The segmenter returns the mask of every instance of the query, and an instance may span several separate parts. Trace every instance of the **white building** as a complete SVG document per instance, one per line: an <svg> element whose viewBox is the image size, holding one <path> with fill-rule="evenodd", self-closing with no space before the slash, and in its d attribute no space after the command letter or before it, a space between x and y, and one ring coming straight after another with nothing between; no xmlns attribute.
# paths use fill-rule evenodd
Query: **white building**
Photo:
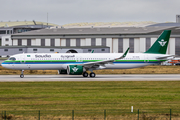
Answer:
<svg viewBox="0 0 180 120"><path fill-rule="evenodd" d="M0 46L12 46L12 42L11 35L14 34L18 33L27 32L32 30L36 30L43 29L49 27L56 26L58 25L46 23L45 22L29 21L16 21L12 22L10 21L8 22L0 22Z"/></svg>
<svg viewBox="0 0 180 120"><path fill-rule="evenodd" d="M23 25L19 28L14 27L11 29L10 27L0 27L0 35L1 51L0 56L7 54L12 56L13 52L9 53L7 52L12 46L17 48L18 46L21 48L23 47L21 46L33 48L31 49L34 50L33 47L38 48L38 47L43 48L44 46L44 51L48 51L51 52L49 48L58 48L64 50L59 50L59 52L68 52L69 50L79 52L88 52L96 48L95 52L99 52L106 53L104 52L116 53L120 53L124 52L130 46L130 53L146 52L150 47L164 30L172 30L169 44L167 54L174 54L180 57L180 23L155 23L151 22L133 23L112 23L110 27L107 24L97 23L94 24L96 26L88 26L93 24L71 24L70 26L66 25L59 27L55 26L47 29L39 29L40 25L33 21L34 25L28 25L30 26ZM89 50L80 50L81 47L87 47ZM38 29L34 26L39 26ZM43 50L38 51L43 53ZM19 31L25 31L20 33ZM1 33L7 33L2 35ZM19 51L20 54L23 51ZM36 50L31 52L37 52ZM28 30L31 28L32 31ZM6 26L9 24L4 24ZM9 47L2 47L7 46ZM0 25L1 26L1 21Z"/></svg>
<svg viewBox="0 0 180 120"><path fill-rule="evenodd" d="M45 29L37 30L23 33L15 34L12 35L13 42L12 43L13 46L44 46L67 47L92 46L103 46L110 47L110 52L113 53L120 53L125 52L125 51L129 46L130 48L130 53L145 52L155 41L162 32L167 29L172 31L170 40L167 52L169 54L173 54L180 55L180 27L179 29L180 24L178 23L175 24L171 23L167 23L165 24L158 24L145 27L105 27L101 28L97 27L85 28L63 28Z"/></svg>

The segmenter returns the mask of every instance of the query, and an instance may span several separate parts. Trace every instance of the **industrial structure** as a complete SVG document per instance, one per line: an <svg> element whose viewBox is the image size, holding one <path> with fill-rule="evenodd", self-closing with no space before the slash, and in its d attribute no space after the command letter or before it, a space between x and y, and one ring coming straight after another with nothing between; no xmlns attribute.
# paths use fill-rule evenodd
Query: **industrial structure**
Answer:
<svg viewBox="0 0 180 120"><path fill-rule="evenodd" d="M58 26L55 24L51 24L43 22L39 22L32 20L34 21L18 21L10 22L12 21L6 22L0 22L0 46L12 46L12 42L11 35L14 34L25 32L32 31L30 30L35 30L44 29L49 27Z"/></svg>
<svg viewBox="0 0 180 120"><path fill-rule="evenodd" d="M26 32L19 33L11 31L5 33L15 33L11 35L11 44L7 45L6 37L3 38L2 44L0 48L0 56L10 55L18 53L27 52L40 52L38 53L47 52L58 52L62 53L71 52L84 53L89 52L94 49L95 53L99 52L106 53L110 52L111 53L123 53L130 46L130 53L146 52L158 37L162 31L167 30L171 30L171 35L170 42L168 47L167 54L174 54L180 56L180 15L176 15L176 23L161 23L147 22L143 24L141 23L114 23L109 26L106 24L102 25L101 23L97 24L82 24L75 24L60 26L56 26L49 28L34 30ZM11 52L7 49L15 49L19 49L15 52ZM26 47L32 50L25 50Z"/></svg>

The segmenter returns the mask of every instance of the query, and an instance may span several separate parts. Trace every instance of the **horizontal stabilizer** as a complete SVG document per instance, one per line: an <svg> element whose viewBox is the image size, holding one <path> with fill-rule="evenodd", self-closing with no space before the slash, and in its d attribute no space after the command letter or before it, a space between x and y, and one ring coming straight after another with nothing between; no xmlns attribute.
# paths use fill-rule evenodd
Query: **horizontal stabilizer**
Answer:
<svg viewBox="0 0 180 120"><path fill-rule="evenodd" d="M176 56L174 55L168 55L164 56L158 57L155 59L161 60L162 58L162 60L170 58L174 58Z"/></svg>

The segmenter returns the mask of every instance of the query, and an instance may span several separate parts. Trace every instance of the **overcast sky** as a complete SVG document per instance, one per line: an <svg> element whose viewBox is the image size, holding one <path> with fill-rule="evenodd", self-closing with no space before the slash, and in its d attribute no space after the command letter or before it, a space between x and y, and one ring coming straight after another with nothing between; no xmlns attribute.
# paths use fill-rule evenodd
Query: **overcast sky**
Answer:
<svg viewBox="0 0 180 120"><path fill-rule="evenodd" d="M70 23L89 22L126 22L130 21L137 22L143 21L164 22L176 22L176 14L180 14L180 0L0 0L1 5L0 8L0 21L25 21L23 20L31 21L33 20L38 21L47 22L47 12L48 14L48 19L49 23L53 23L55 24L62 25Z"/></svg>

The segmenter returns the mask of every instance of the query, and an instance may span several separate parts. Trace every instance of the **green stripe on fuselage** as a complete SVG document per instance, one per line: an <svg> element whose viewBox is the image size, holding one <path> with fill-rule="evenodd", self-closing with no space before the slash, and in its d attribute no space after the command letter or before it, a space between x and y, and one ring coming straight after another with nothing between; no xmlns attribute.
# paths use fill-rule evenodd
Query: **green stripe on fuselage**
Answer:
<svg viewBox="0 0 180 120"><path fill-rule="evenodd" d="M7 61L3 61L7 63L10 62L22 62L23 61L23 63L25 61L26 63L31 62L91 62L104 61L102 60L24 60L20 61L21 60L12 61L14 60L5 60ZM148 62L146 61L151 62L162 62L167 60L115 60L115 62L143 62L145 61Z"/></svg>

